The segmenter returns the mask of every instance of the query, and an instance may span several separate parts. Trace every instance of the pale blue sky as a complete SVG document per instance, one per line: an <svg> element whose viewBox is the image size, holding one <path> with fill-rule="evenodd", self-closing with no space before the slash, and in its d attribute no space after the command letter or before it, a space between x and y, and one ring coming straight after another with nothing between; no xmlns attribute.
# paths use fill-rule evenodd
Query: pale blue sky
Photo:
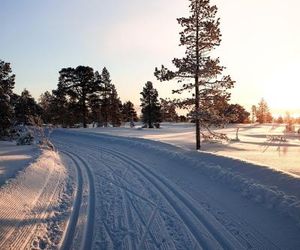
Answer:
<svg viewBox="0 0 300 250"><path fill-rule="evenodd" d="M0 44L0 59L11 62L16 77L16 91L19 92L26 87L36 98L44 91L56 88L59 70L63 67L83 65L88 65L97 70L107 67L123 101L131 100L139 104L139 93L147 80L152 80L162 97L170 96L172 84L157 82L153 75L154 67L163 64L170 67L173 57L181 55L182 51L178 46L179 41L177 17L186 16L188 0L154 0L150 1L134 0L68 0L0 0L1 35ZM232 96L233 102L238 102L248 107L256 103L264 96L275 113L282 112L288 109L300 114L298 73L300 64L300 14L299 16L300 4L298 0L213 0L219 9L218 15L221 19L221 26L223 41L216 53L227 70L237 82Z"/></svg>

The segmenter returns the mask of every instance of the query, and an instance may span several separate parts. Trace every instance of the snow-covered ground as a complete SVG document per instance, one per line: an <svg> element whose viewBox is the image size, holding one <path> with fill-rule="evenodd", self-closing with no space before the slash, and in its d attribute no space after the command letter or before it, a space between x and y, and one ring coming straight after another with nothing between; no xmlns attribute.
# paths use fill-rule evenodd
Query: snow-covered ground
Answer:
<svg viewBox="0 0 300 250"><path fill-rule="evenodd" d="M78 129L56 129L50 137L57 151L40 150L36 156L30 159L30 164L14 174L14 178L8 180L0 187L0 249L175 249L300 249L300 179L277 169L284 170L280 164L271 168L251 163L249 160L272 166L272 157L282 158L275 149L284 145L266 145L266 135L282 135L281 127L271 127L267 125L240 126L240 142L233 142L226 144L209 143L203 144L203 149L211 153L194 151L193 128L190 124L164 124L161 130L120 128ZM15 156L8 160L0 162L3 169L9 169L8 162L14 167L19 155L25 155L20 148L5 143L0 145L1 157ZM285 135L287 142L281 142L290 149L282 157L288 158L299 150L297 135ZM236 127L225 128L230 138L235 138ZM266 162L256 158L255 154L265 155L269 151ZM297 167L293 164L292 173L297 174ZM28 148L28 155L34 151ZM234 157L249 161L242 161Z"/></svg>
<svg viewBox="0 0 300 250"><path fill-rule="evenodd" d="M284 173L236 160L225 161L221 157L191 151L158 142L136 138L120 137L90 133L80 133L68 130L58 130L53 133L53 142L66 160L72 161L78 174L77 189L79 193L74 203L74 223L72 231L80 233L72 233L70 243L81 242L72 247L86 249L251 249L300 249L299 227L300 217L300 183L298 179ZM87 198L84 190L90 194Z"/></svg>
<svg viewBox="0 0 300 250"><path fill-rule="evenodd" d="M33 146L16 146L16 143L12 142L4 141L0 141L0 186L5 183L6 180L12 177L13 177L26 166L29 165L30 162L34 161L39 154L40 153L37 147Z"/></svg>
<svg viewBox="0 0 300 250"><path fill-rule="evenodd" d="M227 128L215 130L227 134L230 139L236 139L236 129L239 128L239 142L235 141L213 143L209 142L202 144L202 151L243 160L266 166L300 176L300 135L296 133L294 134L284 134L285 125L257 124L241 124L237 125L229 125ZM135 129L128 126L117 128L100 128L78 129L76 130L83 132L107 134L119 136L142 138L160 141L175 145L186 149L190 149L194 150L195 146L195 133L194 125L190 123L163 123L161 129L142 129L138 125ZM269 136L283 136L287 141L268 141Z"/></svg>
<svg viewBox="0 0 300 250"><path fill-rule="evenodd" d="M52 151L42 150L39 155L35 156L37 159L27 166L28 162L24 162L23 158L27 159L32 152L37 151L35 146L24 146L15 147L10 143L5 155L10 157L10 164L4 163L6 170L18 163L22 159L23 169L16 173L14 178L7 179L5 184L1 186L0 191L0 249L45 249L56 248L60 246L63 235L63 230L66 226L69 212L67 207L62 206L67 200L67 177L66 170L60 159L59 155ZM4 152L4 147L1 147L1 151ZM25 152L29 156L25 157Z"/></svg>

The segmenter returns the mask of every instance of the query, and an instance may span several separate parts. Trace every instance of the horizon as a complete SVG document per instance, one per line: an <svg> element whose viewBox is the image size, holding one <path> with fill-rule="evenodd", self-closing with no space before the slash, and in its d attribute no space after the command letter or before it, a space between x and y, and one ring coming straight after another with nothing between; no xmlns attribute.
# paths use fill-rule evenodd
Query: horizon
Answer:
<svg viewBox="0 0 300 250"><path fill-rule="evenodd" d="M32 0L26 3L4 2L0 11L4 24L3 38L0 42L0 47L5 49L1 54L4 61L11 63L13 72L16 76L15 92L20 93L25 87L37 99L43 92L55 89L58 82L58 71L62 68L83 65L90 66L99 71L104 67L108 69L122 101L131 100L138 108L141 89L148 80L152 81L161 98L171 97L172 83L161 83L153 76L154 68L161 65L171 66L171 60L184 52L178 45L180 28L176 21L178 17L187 16L188 1L173 0L171 9L167 0L144 2L133 0L125 1L116 0L102 4L94 0L87 3L81 0L72 1L72 12L69 12L69 1L38 1ZM284 5L279 1L267 0L263 2L256 0L249 3L230 0L225 3L219 0L211 1L217 5L222 37L221 45L213 53L226 68L226 72L236 81L235 87L232 91L231 103L239 103L249 111L252 105L257 105L262 97L266 100L274 116L284 115L288 111L294 116L300 116L300 108L297 101L298 89L294 82L297 78L297 70L300 65L300 50L298 46L300 39L300 31L296 32L300 17L296 16L300 5L296 0L288 0ZM133 87L128 91L129 84Z"/></svg>

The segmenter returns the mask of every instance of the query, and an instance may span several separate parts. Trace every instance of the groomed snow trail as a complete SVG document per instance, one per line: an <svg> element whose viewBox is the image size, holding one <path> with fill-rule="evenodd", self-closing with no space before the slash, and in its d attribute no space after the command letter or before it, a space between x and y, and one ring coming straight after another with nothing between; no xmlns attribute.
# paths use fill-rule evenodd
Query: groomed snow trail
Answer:
<svg viewBox="0 0 300 250"><path fill-rule="evenodd" d="M58 130L53 133L53 141L57 148L64 156L73 162L73 166L77 173L77 190L72 212L62 246L66 249L70 248L77 249L299 249L300 245L299 235L300 231L296 221L272 209L268 209L244 198L239 194L223 184L210 180L190 162L178 159L164 152L171 149L166 147L159 153L150 147L165 147L159 143L106 136L98 136ZM147 150L146 144L150 145Z"/></svg>
<svg viewBox="0 0 300 250"><path fill-rule="evenodd" d="M22 172L14 179L0 189L0 249L33 249L54 248L58 246L62 232L60 228L61 217L63 213L59 206L61 200L64 192L66 176L65 168L60 164L60 160L57 154L51 151L43 151L41 156L37 161L33 163Z"/></svg>

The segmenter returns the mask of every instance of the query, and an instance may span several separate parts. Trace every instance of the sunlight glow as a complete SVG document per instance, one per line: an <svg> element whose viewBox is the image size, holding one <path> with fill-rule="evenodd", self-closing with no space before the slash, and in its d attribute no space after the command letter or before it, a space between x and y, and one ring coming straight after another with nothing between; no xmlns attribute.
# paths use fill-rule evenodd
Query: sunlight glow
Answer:
<svg viewBox="0 0 300 250"><path fill-rule="evenodd" d="M268 81L267 79L263 88L263 96L271 108L276 110L283 115L286 112L290 112L292 116L296 116L298 112L296 111L299 107L299 100L300 86L298 83L298 76L297 69L300 65L295 64L287 65L287 67L280 70L277 75L272 77Z"/></svg>

